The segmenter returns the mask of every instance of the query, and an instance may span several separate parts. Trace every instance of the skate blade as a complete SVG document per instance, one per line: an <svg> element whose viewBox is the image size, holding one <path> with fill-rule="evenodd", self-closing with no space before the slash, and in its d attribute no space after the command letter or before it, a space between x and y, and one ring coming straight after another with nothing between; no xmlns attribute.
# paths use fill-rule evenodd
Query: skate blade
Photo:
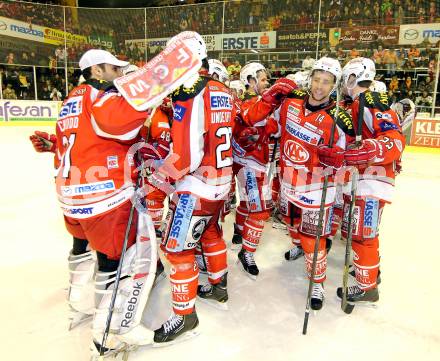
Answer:
<svg viewBox="0 0 440 361"><path fill-rule="evenodd" d="M377 309L379 308L378 301L375 302L367 301L351 302L347 300L347 304L348 312L346 312L344 309L343 311L349 314L355 307L356 306L368 308ZM341 297L340 299L337 295L336 298L336 300L340 303L341 301Z"/></svg>
<svg viewBox="0 0 440 361"><path fill-rule="evenodd" d="M257 280L257 276L256 275L252 275L244 269L244 267L239 259L237 259L236 264L237 262L238 266L241 270L243 272L252 280L255 281Z"/></svg>
<svg viewBox="0 0 440 361"><path fill-rule="evenodd" d="M347 304L353 306L353 307L356 306L368 308L377 309L379 308L377 302L364 301L354 302L347 301Z"/></svg>
<svg viewBox="0 0 440 361"><path fill-rule="evenodd" d="M200 333L198 330L198 326L194 329L186 332L181 336L172 341L166 342L162 342L158 343L154 342L152 345L153 348L157 348L166 347L184 342L189 340L199 335Z"/></svg>
<svg viewBox="0 0 440 361"><path fill-rule="evenodd" d="M220 302L213 300L203 298L199 296L197 296L197 299L201 302L222 311L227 311L229 310L227 302Z"/></svg>
<svg viewBox="0 0 440 361"><path fill-rule="evenodd" d="M69 317L70 321L70 322L68 330L70 331L79 325L87 322L92 320L93 319L93 315L91 314L87 314L79 312L74 312L76 313Z"/></svg>

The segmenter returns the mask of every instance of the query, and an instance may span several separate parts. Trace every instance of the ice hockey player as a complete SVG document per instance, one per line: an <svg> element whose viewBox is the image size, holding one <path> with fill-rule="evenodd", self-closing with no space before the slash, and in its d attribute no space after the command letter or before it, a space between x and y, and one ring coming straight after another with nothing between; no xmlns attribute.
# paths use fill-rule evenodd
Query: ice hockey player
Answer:
<svg viewBox="0 0 440 361"><path fill-rule="evenodd" d="M273 114L281 123L281 168L280 172L281 188L281 211L295 247L285 254L288 259L297 258L303 249L307 275L311 277L312 264L323 185L324 172L329 172L329 180L325 202L323 223L311 300L311 308L315 310L321 309L324 301L324 284L327 264L326 239L331 229L332 209L335 199L336 190L333 173L343 165L343 153L346 141L346 133L350 134L353 129L350 116L342 109L337 110L336 103L330 97L333 90L337 88L341 75L341 67L336 59L324 57L315 62L310 75L308 91L295 90L289 94L280 107ZM330 148L329 144L332 132L334 132L334 142Z"/></svg>
<svg viewBox="0 0 440 361"><path fill-rule="evenodd" d="M217 80L221 82L227 86L230 84L229 79L229 74L225 67L219 60L215 59L209 59L208 62L209 65L208 76L215 80ZM228 197L225 200L220 215L220 221L224 222L226 216L230 213L235 194L235 180L233 176L231 180L231 185ZM200 242L199 242L195 250L195 255L197 264L199 268L199 272L203 274L207 274L207 261L203 254ZM233 96L233 101L235 106L235 110L238 111L240 107L240 101L232 91L231 93Z"/></svg>
<svg viewBox="0 0 440 361"><path fill-rule="evenodd" d="M352 246L356 281L355 285L348 288L347 301L352 304L373 303L378 301L379 295L377 285L377 279L379 267L379 225L384 206L392 201L396 171L396 164L399 160L405 145L405 140L402 134L397 115L389 106L387 94L374 92L369 90L375 75L375 66L373 61L367 58L356 58L349 61L343 68L343 92L353 100L349 109L352 116L355 131L362 121L362 142L360 146L349 144L344 154L345 163L349 167L356 167L359 172L355 205L357 213L353 227ZM342 227L342 236L347 237L347 223L350 198L350 187L346 186L344 190L344 213ZM337 288L337 296L342 298L342 288ZM358 118L363 112L363 119ZM360 110L360 104L365 104Z"/></svg>
<svg viewBox="0 0 440 361"><path fill-rule="evenodd" d="M238 259L247 275L256 281L259 271L254 259L254 254L259 244L262 234L265 221L269 218L273 205L270 185L268 181L269 157L269 137L277 134L279 129L277 122L270 118L262 117L261 121L249 124L246 119L253 114L258 114L281 102L281 97L296 87L295 82L285 79L281 79L273 86L269 90L265 91L269 87L268 72L261 63L249 63L242 68L240 74L241 81L247 86L244 100L241 105L240 118L234 128L233 150L234 158L234 173L237 177L237 181L240 201L236 214L232 244L241 248L238 254ZM265 102L257 102L261 95Z"/></svg>
<svg viewBox="0 0 440 361"><path fill-rule="evenodd" d="M93 355L98 354L101 348L100 343L105 328L115 274L118 266L131 206L130 199L133 195L135 178L133 159L125 159L130 146L139 140L139 132L150 112L140 112L131 107L113 86L112 81L122 75L122 68L129 64L117 59L107 51L92 49L83 54L79 62L79 66L86 81L71 91L62 106L56 128L56 160L57 166L56 185L59 201L64 214L65 224L68 231L74 238L74 245L69 258L69 262L71 270L70 305L75 308L84 307L83 302L90 307L90 299L85 297L87 281L92 277L95 266L87 245L97 253L97 271L95 279L95 305L92 329L93 341L91 349ZM134 320L145 306L142 302L145 283L124 274L119 286L118 301L119 307L113 314L111 329L105 348L106 353L116 351L127 344L139 345L152 343L154 333L140 324L134 325ZM129 233L128 246L123 268L126 272L136 253L135 241L138 230L137 217L135 216ZM135 294L138 304L134 308L131 297Z"/></svg>
<svg viewBox="0 0 440 361"><path fill-rule="evenodd" d="M232 94L225 84L206 76L200 75L189 80L172 94L172 100L174 112L171 130L171 136L173 143L172 151L161 166L151 174L150 181L157 187L173 193L167 218L167 226L161 246L164 256L171 266L170 277L172 296L173 315L155 332L154 340L156 345L169 345L177 339L183 340L197 334L198 319L195 307L196 295L201 300L209 302L216 307L225 309L228 303L226 247L218 221L223 204L229 192L232 173L232 156L231 141L232 129L235 113ZM209 284L198 287L199 272L195 259L195 247L199 241L206 258ZM192 45L203 59L203 72L209 68L205 42L200 36ZM167 180L175 182L175 188L171 187Z"/></svg>

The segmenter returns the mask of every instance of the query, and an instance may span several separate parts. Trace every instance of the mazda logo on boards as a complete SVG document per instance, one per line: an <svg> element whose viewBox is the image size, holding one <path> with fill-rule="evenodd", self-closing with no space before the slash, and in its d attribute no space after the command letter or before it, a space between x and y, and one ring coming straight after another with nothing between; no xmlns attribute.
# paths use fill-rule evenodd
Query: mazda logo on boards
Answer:
<svg viewBox="0 0 440 361"><path fill-rule="evenodd" d="M7 29L7 25L4 21L0 21L0 31L8 30Z"/></svg>
<svg viewBox="0 0 440 361"><path fill-rule="evenodd" d="M407 40L414 40L418 37L419 33L416 29L407 29L404 34L404 38Z"/></svg>

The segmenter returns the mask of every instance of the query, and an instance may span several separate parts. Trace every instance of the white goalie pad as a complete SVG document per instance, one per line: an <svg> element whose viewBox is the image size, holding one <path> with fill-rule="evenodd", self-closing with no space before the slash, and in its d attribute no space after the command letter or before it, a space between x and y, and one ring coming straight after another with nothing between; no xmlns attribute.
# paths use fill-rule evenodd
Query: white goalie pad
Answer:
<svg viewBox="0 0 440 361"><path fill-rule="evenodd" d="M68 302L71 308L75 311L91 315L93 312L95 307L94 298L94 287L93 278L95 273L96 261L94 255L91 251L78 255L73 255L71 252L68 258L69 270L69 283Z"/></svg>
<svg viewBox="0 0 440 361"><path fill-rule="evenodd" d="M157 260L157 247L154 227L150 216L143 212L138 212L138 226L136 243L127 250L123 262L121 273L121 279L119 284L114 308L110 328L110 333L107 339L106 348L117 349L124 345L145 345L153 342L154 332L141 324L142 314L147 303L149 295L155 279ZM101 343L106 324L112 297L113 288L116 275L116 272L98 272L95 281L96 302L97 306L94 317L92 329L94 340Z"/></svg>

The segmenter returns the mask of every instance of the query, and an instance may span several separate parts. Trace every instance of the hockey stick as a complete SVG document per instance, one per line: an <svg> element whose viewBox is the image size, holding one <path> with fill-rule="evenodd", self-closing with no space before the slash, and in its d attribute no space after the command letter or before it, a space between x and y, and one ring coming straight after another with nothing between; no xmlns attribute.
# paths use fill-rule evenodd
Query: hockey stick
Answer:
<svg viewBox="0 0 440 361"><path fill-rule="evenodd" d="M319 250L320 241L323 225L326 198L327 194L329 173L326 172L323 185L319 213L317 229L313 257L311 273L309 280L308 291L307 295L305 312L303 326L303 335L307 334L308 321L310 312L311 300L312 289L313 287L316 270L317 259ZM335 131L336 131L336 120L338 116L339 110L339 90L337 90L336 109L334 116L334 120L332 124L329 143L329 147L332 148L333 147Z"/></svg>
<svg viewBox="0 0 440 361"><path fill-rule="evenodd" d="M344 265L342 291L341 308L345 313L350 314L353 310L355 305L348 304L347 301L348 279L352 245L353 219L354 208L357 189L357 186L359 175L358 171L356 167L352 167L353 170L351 186L350 201L347 225L347 234ZM358 125L356 130L355 147L361 146L362 142L362 129L364 113L364 106L365 102L364 93L359 93L359 102Z"/></svg>
<svg viewBox="0 0 440 361"><path fill-rule="evenodd" d="M125 231L123 244L114 284L111 300L109 307L109 312L107 317L106 324L99 350L99 361L103 361L106 348L105 346L110 331L110 327L117 295L120 281L123 263L127 249L128 241L129 236L133 221L134 212L138 203L136 199L133 199L130 211L126 229ZM136 197L138 191L142 186L143 180L142 171L144 162L141 156L137 152L141 168L138 172L134 192L134 197ZM151 112L144 124L147 126L147 132L145 137L142 141L147 143L149 136L149 127L151 123L151 120L156 110L156 106Z"/></svg>

